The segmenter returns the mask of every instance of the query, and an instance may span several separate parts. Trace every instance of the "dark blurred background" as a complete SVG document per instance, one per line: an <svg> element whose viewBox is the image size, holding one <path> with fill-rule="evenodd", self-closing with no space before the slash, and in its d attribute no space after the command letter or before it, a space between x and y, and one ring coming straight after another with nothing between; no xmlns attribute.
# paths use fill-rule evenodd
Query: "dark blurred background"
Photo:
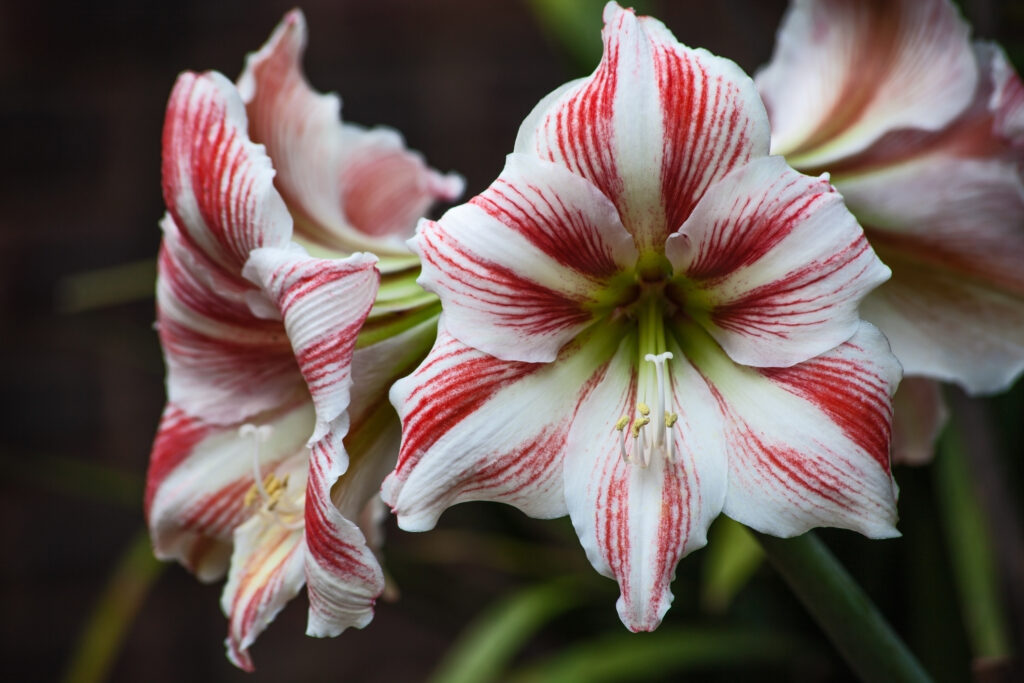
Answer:
<svg viewBox="0 0 1024 683"><path fill-rule="evenodd" d="M220 585L202 586L176 565L156 570L146 561L141 493L150 444L163 403L163 368L153 322L152 282L162 208L159 171L160 135L166 98L179 71L216 69L236 78L246 54L260 46L291 4L266 0L72 3L0 2L0 401L0 578L2 675L5 680L57 680L64 674L104 591L112 584L113 614L90 634L116 634L118 615L139 607L108 672L112 681L244 680L223 657L225 621L218 608ZM526 1L307 0L303 5L311 32L305 67L314 88L341 93L347 121L394 126L438 169L463 173L471 196L498 175L523 117L546 92L594 67L555 39ZM484 606L537 579L567 572L591 573L568 524L535 522L510 509L472 503L447 513L435 534L405 535L389 524L387 563L403 592L400 602L380 605L371 627L327 642L304 637L305 597L294 600L253 646L257 672L247 680L423 681ZM749 72L768 60L784 0L662 1L644 5L684 42L732 58ZM758 600L746 605L741 595L731 615L774 626L780 614L814 645L802 660L766 670L751 666L745 676L824 679L848 675L770 571L765 568L755 576ZM554 621L529 642L524 656L539 656L596 633L619 633L612 582L593 578L594 603ZM897 580L869 564L879 558L896 567L908 549L902 540L874 547L838 533L829 537L902 629L898 610L911 598L890 598ZM977 33L1020 50L1024 2L965 2ZM693 593L700 575L698 554L682 562L671 619L686 624L698 611ZM903 489L928 489L927 476L907 472ZM593 2L594 46L602 2ZM965 655L955 647L947 657L960 667ZM669 672L643 680L672 680Z"/></svg>

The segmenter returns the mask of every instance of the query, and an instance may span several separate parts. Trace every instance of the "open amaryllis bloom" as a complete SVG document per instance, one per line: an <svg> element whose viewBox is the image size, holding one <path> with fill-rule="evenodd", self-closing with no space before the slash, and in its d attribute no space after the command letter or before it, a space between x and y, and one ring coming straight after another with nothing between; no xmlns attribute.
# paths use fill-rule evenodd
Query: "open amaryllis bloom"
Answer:
<svg viewBox="0 0 1024 683"><path fill-rule="evenodd" d="M655 629L671 602L670 584L679 558L704 544L709 523L722 512L762 532L789 537L821 524L849 528L877 538L895 535L895 489L889 470L890 400L901 371L880 332L857 317L860 299L889 275L828 181L799 174L769 152L768 120L752 82L734 63L679 44L661 23L610 4L605 8L604 57L593 75L552 92L527 118L502 174L486 191L434 222L421 221L413 246L423 259L422 285L440 295L444 309L438 341L423 365L391 390L405 429L398 466L385 482L384 495L405 530L428 530L446 507L466 500L502 500L538 517L570 516L594 568L619 582L619 616L632 631Z"/></svg>
<svg viewBox="0 0 1024 683"><path fill-rule="evenodd" d="M795 0L783 22L772 62L758 74L757 83L772 121L772 153L784 154L791 165L812 174L828 171L880 257L892 270L892 279L866 298L863 315L882 329L908 374L920 378L906 385L908 409L897 410L897 456L910 462L931 451L931 439L942 423L941 395L925 378L957 383L973 394L1004 390L1024 369L1024 111L1024 86L997 45L969 41L969 29L948 0L903 0L891 2L863 2L859 0Z"/></svg>
<svg viewBox="0 0 1024 683"><path fill-rule="evenodd" d="M231 621L227 643L230 659L243 668L251 668L248 645L304 583L310 598L309 634L334 635L346 627L366 625L384 585L382 572L355 521L376 483L359 483L360 462L349 463L342 441L347 429L352 357L358 331L373 304L379 280L374 257L358 253L340 261L312 258L290 241L292 226L284 203L273 186L273 169L262 148L246 139L245 107L231 83L218 74L185 74L180 77L169 102L164 135L164 191L169 213L165 220L158 289L158 327L168 366L168 403L154 446L147 485L146 510L157 556L180 561L204 580L217 579L231 564L222 604Z"/></svg>

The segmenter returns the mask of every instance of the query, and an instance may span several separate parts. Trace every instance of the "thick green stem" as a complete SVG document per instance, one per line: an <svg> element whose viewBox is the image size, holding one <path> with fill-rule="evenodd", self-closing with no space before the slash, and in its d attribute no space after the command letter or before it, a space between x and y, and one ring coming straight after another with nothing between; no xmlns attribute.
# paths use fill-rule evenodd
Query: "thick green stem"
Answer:
<svg viewBox="0 0 1024 683"><path fill-rule="evenodd" d="M761 534L754 534L764 549L769 560L836 647L854 672L864 681L886 681L892 683L931 680L925 671L862 590L821 541L809 532L796 538L782 539Z"/></svg>

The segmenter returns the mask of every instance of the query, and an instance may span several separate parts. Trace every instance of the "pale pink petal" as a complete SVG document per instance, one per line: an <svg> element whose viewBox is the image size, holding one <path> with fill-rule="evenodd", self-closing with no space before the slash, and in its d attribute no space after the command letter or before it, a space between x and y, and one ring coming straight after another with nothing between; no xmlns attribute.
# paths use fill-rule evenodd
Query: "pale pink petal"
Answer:
<svg viewBox="0 0 1024 683"><path fill-rule="evenodd" d="M504 361L482 353L457 341L446 329L442 319L437 342L425 361L413 374L395 384L390 396L402 419L403 439L397 467L383 484L383 497L398 517L399 527L416 532L432 528L445 508L470 500L490 500L511 504L533 517L550 518L566 514L562 481L562 459L574 409L591 389L591 378L610 353L605 347L615 331L588 344L566 346L556 363L543 364Z"/></svg>
<svg viewBox="0 0 1024 683"><path fill-rule="evenodd" d="M893 252L884 254L887 262L892 263L894 277L865 300L862 311L864 317L884 331L907 374L958 383L971 394L987 394L1005 390L1024 370L1024 296L1013 294L952 269L940 269L913 261Z"/></svg>
<svg viewBox="0 0 1024 683"><path fill-rule="evenodd" d="M554 360L562 346L575 337L614 304L616 287L620 290L633 284L630 280L612 285L617 274L635 265L637 253L612 204L592 184L557 165L520 154L512 154L497 181L469 203L450 210L437 222L423 221L412 245L424 260L420 284L441 296L449 331L462 342L502 359L537 362Z"/></svg>
<svg viewBox="0 0 1024 683"><path fill-rule="evenodd" d="M189 244L172 217L167 215L162 223L164 238L158 264L157 301L157 327L167 366L167 389L170 402L210 423L235 424L257 414L286 404L305 391L286 333L280 322L257 317L250 305L263 296L250 283L218 266Z"/></svg>
<svg viewBox="0 0 1024 683"><path fill-rule="evenodd" d="M610 3L605 7L604 56L595 73L553 99L545 99L526 121L516 142L516 151L532 154L563 164L573 172L589 179L614 203L642 253L660 252L666 237L684 222L712 182L751 159L768 153L769 129L764 109L749 78L733 62L682 46L661 23Z"/></svg>
<svg viewBox="0 0 1024 683"><path fill-rule="evenodd" d="M166 409L153 447L147 479L145 509L155 553L160 559L177 560L205 581L215 581L226 570L233 530L253 513L245 504L246 495L253 488L257 470L261 477L295 454L305 452L305 443L315 421L312 406L307 400L273 414L262 414L260 423L272 427L268 441L257 443L252 436L239 435L241 425L214 425L190 416L171 403Z"/></svg>
<svg viewBox="0 0 1024 683"><path fill-rule="evenodd" d="M757 83L772 120L772 152L784 154L796 165L806 168L817 168L863 150L886 133L903 127L934 131L946 126L966 108L974 93L978 78L966 24L948 0L894 0L890 2L865 2L861 0L796 0L782 21L772 62L757 75Z"/></svg>
<svg viewBox="0 0 1024 683"><path fill-rule="evenodd" d="M988 101L988 108L993 116L993 130L998 137L1008 142L1017 160L1021 163L1024 152L1024 84L1010 63L1001 47L993 43L977 43L975 47L979 62L985 69L991 85L991 91Z"/></svg>
<svg viewBox="0 0 1024 683"><path fill-rule="evenodd" d="M849 177L839 187L864 226L873 246L893 272L893 279L870 298L864 314L890 338L895 352L909 374L957 382L973 394L1004 390L1024 368L1024 205L1024 182L1012 161L933 156Z"/></svg>
<svg viewBox="0 0 1024 683"><path fill-rule="evenodd" d="M702 323L736 363L761 367L789 366L825 352L854 335L860 320L857 309L862 297L888 277L888 270L876 257L857 222L827 180L808 177L791 170L781 157L761 158L727 176L711 188L678 233L669 238L665 251L677 274L677 299L690 315Z"/></svg>
<svg viewBox="0 0 1024 683"><path fill-rule="evenodd" d="M352 496L355 492L364 506L367 499L365 476L360 483L352 480L360 474L358 465L345 471L349 464L338 435L347 431L347 425L336 424L331 432L311 447L308 485L305 510L305 536L308 553L304 566L310 603L307 636L336 636L348 627L362 628L372 620L374 603L385 587L383 572L358 525L346 518L345 511L354 520L361 508L347 505L340 510L332 495L332 489L337 483L340 497ZM371 485L376 490L383 476L379 473Z"/></svg>
<svg viewBox="0 0 1024 683"><path fill-rule="evenodd" d="M892 442L892 464L921 465L931 462L934 457L937 439L948 418L948 410L942 396L941 386L937 381L916 377L905 377L900 384L893 400L894 416Z"/></svg>
<svg viewBox="0 0 1024 683"><path fill-rule="evenodd" d="M253 251L244 272L249 279L261 285L269 298L276 304L284 323L298 365L316 407L317 423L309 442L319 441L348 406L351 381L351 361L357 335L373 304L379 283L375 255L358 253L342 260L312 259L298 246L288 249L267 248Z"/></svg>
<svg viewBox="0 0 1024 683"><path fill-rule="evenodd" d="M279 174L276 183L297 218L297 232L303 237L327 247L349 252L367 248L377 252L406 252L402 241L411 234L416 221L437 200L453 201L463 190L463 182L456 174L441 175L427 167L420 155L406 149L401 135L387 128L366 129L339 121L341 103L337 95L322 95L311 89L302 72L301 63L306 44L306 22L300 10L289 12L263 48L249 56L238 86L248 109L253 139L265 144Z"/></svg>
<svg viewBox="0 0 1024 683"><path fill-rule="evenodd" d="M727 469L721 436L721 418L715 413L715 401L703 379L693 370L677 347L669 363L675 407L680 419L673 428L672 460L658 454L644 467L637 452L638 442L626 434L631 463L622 458L616 423L621 416L636 413L637 374L633 364L637 356L635 344L627 341L595 379L595 385L578 411L570 433L565 462L566 501L572 521L593 567L618 582L622 593L616 605L622 622L632 631L655 630L672 602L671 584L679 558L705 545L707 528L721 510L725 494Z"/></svg>
<svg viewBox="0 0 1024 683"><path fill-rule="evenodd" d="M251 250L263 246L282 246L290 240L293 224L284 202L273 186L274 170L263 146L252 143L248 138L245 108L234 86L219 73L209 72L201 75L185 72L179 76L169 100L163 133L162 158L163 195L168 210L189 244L232 275L237 275Z"/></svg>
<svg viewBox="0 0 1024 683"><path fill-rule="evenodd" d="M221 598L222 609L229 618L229 632L225 643L228 657L236 666L251 672L254 667L248 649L290 599L296 596L305 581L304 570L305 546L301 517L297 522L275 511L262 509L235 530L230 573ZM283 465L280 471L289 476L283 497L292 501L298 496L301 505L301 492L304 485L305 455Z"/></svg>
<svg viewBox="0 0 1024 683"><path fill-rule="evenodd" d="M896 536L896 487L890 473L891 398L900 378L900 366L889 351L884 337L871 325L864 323L851 340L823 355L789 368L748 368L736 365L691 323L687 332L694 364L710 384L726 426L722 435L728 452L729 478L724 514L763 533L784 537L795 536L817 526L833 526L854 530L874 538Z"/></svg>

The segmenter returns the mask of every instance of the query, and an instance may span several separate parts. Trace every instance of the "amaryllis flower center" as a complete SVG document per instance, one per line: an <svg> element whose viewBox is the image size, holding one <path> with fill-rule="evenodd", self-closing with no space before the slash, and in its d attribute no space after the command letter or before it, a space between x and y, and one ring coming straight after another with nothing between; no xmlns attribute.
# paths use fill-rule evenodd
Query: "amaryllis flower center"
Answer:
<svg viewBox="0 0 1024 683"><path fill-rule="evenodd" d="M252 424L245 424L239 430L240 437L251 441L253 457L253 484L244 496L243 505L245 509L253 509L255 513L271 520L288 529L295 530L304 528L304 485L296 486L296 482L290 481L291 475L287 473L280 476L275 470L261 477L260 456L261 445L269 439L273 429L268 425L257 426Z"/></svg>

